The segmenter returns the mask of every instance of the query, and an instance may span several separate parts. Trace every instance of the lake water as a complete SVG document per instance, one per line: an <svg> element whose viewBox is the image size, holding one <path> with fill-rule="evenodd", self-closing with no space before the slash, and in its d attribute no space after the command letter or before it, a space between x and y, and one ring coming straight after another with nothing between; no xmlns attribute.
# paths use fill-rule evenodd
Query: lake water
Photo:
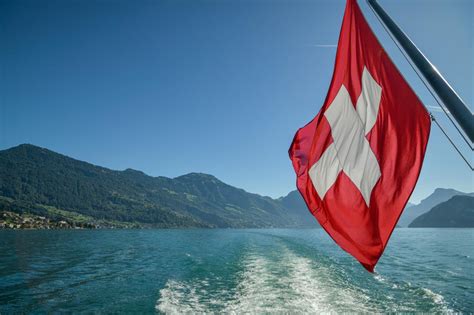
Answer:
<svg viewBox="0 0 474 315"><path fill-rule="evenodd" d="M338 248L322 229L216 230L75 230L53 231L0 231L0 313L21 312L91 311L108 312L184 313L241 312L259 313L352 312L421 311L425 312L474 311L474 229L404 229L395 231L384 255L377 266L375 274L370 274L350 256Z"/></svg>

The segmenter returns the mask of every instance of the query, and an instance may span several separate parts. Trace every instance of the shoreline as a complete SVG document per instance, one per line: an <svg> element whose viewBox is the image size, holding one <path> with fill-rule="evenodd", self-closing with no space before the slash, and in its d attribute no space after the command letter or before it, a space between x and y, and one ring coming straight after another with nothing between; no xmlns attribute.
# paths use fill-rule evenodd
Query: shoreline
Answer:
<svg viewBox="0 0 474 315"><path fill-rule="evenodd" d="M75 221L62 217L51 218L49 217L37 215L29 213L17 213L9 211L0 210L0 230L69 230L73 229L77 230L80 229L84 230L105 229L131 229L144 228L144 226L134 223L121 223L109 222L98 220L96 222L84 221Z"/></svg>

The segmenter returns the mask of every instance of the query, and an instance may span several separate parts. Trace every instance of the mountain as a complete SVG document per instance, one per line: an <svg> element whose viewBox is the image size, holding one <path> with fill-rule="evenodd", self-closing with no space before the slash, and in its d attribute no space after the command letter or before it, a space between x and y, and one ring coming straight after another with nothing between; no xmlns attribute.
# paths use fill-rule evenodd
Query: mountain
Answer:
<svg viewBox="0 0 474 315"><path fill-rule="evenodd" d="M466 193L458 191L453 189L437 188L431 195L424 199L418 204L411 206L407 205L398 223L401 227L406 227L416 218L422 214L426 213L432 208L437 205L443 202L448 200L454 196L459 195L465 195L474 196L474 193Z"/></svg>
<svg viewBox="0 0 474 315"><path fill-rule="evenodd" d="M317 220L315 218L309 211L300 193L296 190L291 192L286 196L278 199L281 203L286 209L291 209L292 211L288 213L292 218L302 226L307 227L320 227Z"/></svg>
<svg viewBox="0 0 474 315"><path fill-rule="evenodd" d="M96 221L109 224L128 222L141 226L164 227L229 227L233 228L246 227L293 227L305 225L305 219L315 220L311 217L301 216L301 209L291 207L287 208L281 201L247 192L224 183L212 175L192 173L174 178L160 177L152 177L136 170L115 171L71 158L40 147L24 144L0 152L0 210L18 213L27 213L72 221L79 220L83 222Z"/></svg>
<svg viewBox="0 0 474 315"><path fill-rule="evenodd" d="M434 207L428 212L416 218L408 227L454 227L461 228L474 227L474 197L458 195Z"/></svg>

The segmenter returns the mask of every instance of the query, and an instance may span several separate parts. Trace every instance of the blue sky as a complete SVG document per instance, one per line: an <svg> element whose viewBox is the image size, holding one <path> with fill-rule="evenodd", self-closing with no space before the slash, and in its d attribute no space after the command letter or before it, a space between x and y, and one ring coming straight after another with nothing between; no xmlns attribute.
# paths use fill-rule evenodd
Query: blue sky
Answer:
<svg viewBox="0 0 474 315"><path fill-rule="evenodd" d="M182 0L86 1L66 0L18 1L0 0L0 150L23 143L31 143L89 162L114 169L135 168L154 176L162 175L172 177L195 171L209 173L230 184L256 193L278 197L295 189L295 178L287 152L294 133L317 113L324 100L332 74L337 42L345 0L288 0ZM473 104L473 76L474 2L469 0L380 0L379 2L436 66L468 104ZM474 191L473 175L433 125L424 167L412 200L417 202L438 187L450 187L465 191ZM432 107L436 104L375 17L365 1L359 1L366 18L388 53L425 104ZM435 107L433 111L447 127L447 122Z"/></svg>

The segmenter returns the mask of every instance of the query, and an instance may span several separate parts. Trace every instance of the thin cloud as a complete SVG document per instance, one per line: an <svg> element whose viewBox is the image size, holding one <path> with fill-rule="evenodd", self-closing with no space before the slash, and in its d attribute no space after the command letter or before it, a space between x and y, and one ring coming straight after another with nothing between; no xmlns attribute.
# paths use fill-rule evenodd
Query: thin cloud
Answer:
<svg viewBox="0 0 474 315"><path fill-rule="evenodd" d="M438 106L427 105L426 107L431 110L435 112L444 112L442 108ZM450 112L446 110L448 113Z"/></svg>

